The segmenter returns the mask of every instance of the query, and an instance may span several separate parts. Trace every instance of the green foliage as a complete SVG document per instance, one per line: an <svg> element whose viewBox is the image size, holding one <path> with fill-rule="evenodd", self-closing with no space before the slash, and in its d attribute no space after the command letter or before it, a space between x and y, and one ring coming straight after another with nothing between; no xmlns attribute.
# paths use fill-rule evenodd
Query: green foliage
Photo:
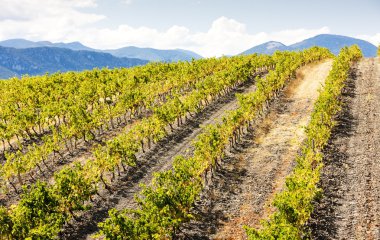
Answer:
<svg viewBox="0 0 380 240"><path fill-rule="evenodd" d="M317 186L320 176L320 171L323 165L322 162L323 157L321 152L323 148L328 142L332 129L335 125L334 118L337 115L341 108L340 96L352 62L357 60L363 56L358 46L353 46L349 48L343 48L340 53L334 61L333 66L325 82L324 87L319 96L315 104L311 119L306 129L307 137L302 149L302 154L296 158L297 164L292 174L286 180L286 187L284 191L276 195L273 205L278 209L271 217L269 221L264 221L262 228L258 230L253 228L245 227L249 239L302 239L305 237L304 226L310 217L313 210L313 201L321 196L322 192Z"/></svg>
<svg viewBox="0 0 380 240"><path fill-rule="evenodd" d="M89 200L92 195L96 192L92 181L86 177L83 167L80 163L76 163L73 167L66 167L57 173L56 173L54 177L55 183L52 190L59 201L61 207L61 211L64 213L70 212L71 213L76 210L83 210L87 208L84 204L84 201Z"/></svg>
<svg viewBox="0 0 380 240"><path fill-rule="evenodd" d="M16 176L21 184L23 176L42 162L47 162L49 153L61 151L60 147L65 147L69 150L75 148L76 140L80 138L86 141L94 137L93 131L113 127L108 121L122 114L134 115L149 107L154 113L133 125L129 130L106 142L105 146L97 146L93 152L94 157L84 163L65 167L54 175L53 184L32 184L31 189L43 189L54 205L52 208L39 209L41 214L33 216L33 223L18 223L19 216L28 214L22 211L23 201L30 198L30 193L21 196L21 201L5 215L1 227L4 228L4 237L10 230L14 238L55 238L64 223L75 217L75 211L88 209L85 204L96 191L96 187L101 183L108 189L109 177L113 178L116 171L127 166L136 166L136 153L167 136L165 127L177 121L179 125L186 114L199 111L212 101L229 92L236 85L248 80L250 75L264 70L273 64L271 57L253 55L235 57L194 61L190 63L163 64L155 64L130 70L96 70L77 74L71 73L44 77L61 92L56 93L63 98L57 102L53 99L50 107L61 107L61 112L50 115L52 122L47 122L44 126L51 124L52 135L45 134L42 145L32 145L25 154L18 153L9 156L5 165L11 167L0 167L0 173L4 182L12 182ZM198 176L194 176L194 171L199 172L199 168L194 169L180 160L176 160L174 166L175 171L163 173L155 178L156 182L152 187L143 189L147 200L140 200L144 210L128 212L133 218L116 214L108 222L118 222L122 219L126 220L126 225L114 230L104 225L105 232L114 238L120 230L127 235L135 234L137 239L154 236L168 236L175 233L179 225L192 217L188 212L200 188L201 182ZM217 145L220 137L216 134L211 140ZM79 81L75 83L65 77L73 78ZM12 223L8 224L6 216L10 216ZM31 205L28 211L40 207ZM59 212L61 218L54 219ZM52 80L60 82L54 85ZM119 80L126 77L125 82Z"/></svg>
<svg viewBox="0 0 380 240"><path fill-rule="evenodd" d="M11 238L11 234L13 223L12 225L12 220L7 209L6 208L1 206L0 209L0 237L2 238L9 239Z"/></svg>
<svg viewBox="0 0 380 240"><path fill-rule="evenodd" d="M239 108L226 114L223 123L206 126L203 133L199 135L194 144L194 156L187 158L178 155L174 160L173 169L155 174L150 186L144 186L138 198L139 208L135 210L109 211L110 218L99 224L100 229L99 236L104 235L106 239L155 239L168 239L175 237L181 224L188 221L193 217L190 213L193 205L204 186L203 177L208 172L213 171L224 154L229 142L236 141L242 133L242 127L255 118L265 105L286 83L294 75L297 68L304 64L331 56L327 49L314 48L300 53L280 52L275 53L273 57L276 64L275 69L264 79L256 79L257 90L253 93L238 96L240 104ZM214 85L206 82L199 85L198 89L206 91L210 95ZM232 72L225 72L219 80L226 81L231 85L234 78L229 77ZM248 77L249 71L243 70L237 67L241 76Z"/></svg>
<svg viewBox="0 0 380 240"><path fill-rule="evenodd" d="M48 187L46 183L38 182L29 189L24 188L25 193L21 197L19 204L12 209L10 214L12 230L11 233L12 238L21 239L51 239L56 238L61 226L65 220L65 216L60 211L59 200Z"/></svg>

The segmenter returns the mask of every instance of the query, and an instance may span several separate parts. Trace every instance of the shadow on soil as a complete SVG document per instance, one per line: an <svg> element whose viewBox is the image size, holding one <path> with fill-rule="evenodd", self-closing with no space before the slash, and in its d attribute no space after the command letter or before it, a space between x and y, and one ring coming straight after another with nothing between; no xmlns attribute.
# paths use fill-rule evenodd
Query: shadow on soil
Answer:
<svg viewBox="0 0 380 240"><path fill-rule="evenodd" d="M253 145L253 131L251 130L242 137L241 142L237 144L225 158L223 158L222 162L214 174L212 178L208 180L208 184L202 194L200 198L195 205L192 214L196 218L183 226L183 231L178 235L178 239L206 240L211 239L207 236L214 234L219 227L223 225L223 222L228 220L228 214L229 212L228 205L232 195L235 195L241 192L241 185L246 175L247 170L238 163L242 160L237 157L237 155ZM222 204L228 209L215 209L213 203L217 201Z"/></svg>

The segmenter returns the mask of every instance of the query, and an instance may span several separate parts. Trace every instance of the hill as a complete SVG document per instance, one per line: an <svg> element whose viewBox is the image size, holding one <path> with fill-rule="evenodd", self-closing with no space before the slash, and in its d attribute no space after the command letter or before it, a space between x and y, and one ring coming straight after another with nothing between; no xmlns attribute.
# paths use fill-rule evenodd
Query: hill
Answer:
<svg viewBox="0 0 380 240"><path fill-rule="evenodd" d="M272 54L277 50L288 50L288 47L285 45L279 42L274 41L270 41L256 46L247 50L240 54L252 54L256 53L265 54Z"/></svg>
<svg viewBox="0 0 380 240"><path fill-rule="evenodd" d="M180 49L168 50L162 50L150 48L141 48L130 46L132 47L126 47L118 49L110 50L105 51L117 57L123 57L136 58L151 61L175 62L178 61L190 61L194 58L195 59L199 59L203 57L190 51Z"/></svg>
<svg viewBox="0 0 380 240"><path fill-rule="evenodd" d="M11 76L20 76L24 74L34 75L43 74L47 72L51 73L59 71L63 72L68 71L80 71L88 69L107 67L111 68L120 67L129 67L146 64L148 61L139 59L125 58L118 58L111 55L112 54L87 51L76 51L62 48L42 47L20 49L0 47L0 79L8 78Z"/></svg>
<svg viewBox="0 0 380 240"><path fill-rule="evenodd" d="M361 49L365 57L372 57L376 56L376 52L377 50L376 46L366 41L359 39L338 35L322 34L305 40L301 42L290 45L290 48L297 50L301 50L309 48L313 46L319 46L328 48L333 54L337 55L342 47L357 44Z"/></svg>
<svg viewBox="0 0 380 240"><path fill-rule="evenodd" d="M372 44L368 42L363 40L345 36L328 34L322 34L288 46L278 42L269 42L256 46L245 51L241 54L250 54L254 53L271 54L277 50L301 50L309 48L313 46L317 46L324 47L328 48L333 54L338 54L341 48L345 46L350 46L356 44L360 47L365 57L372 57L376 56L377 47Z"/></svg>

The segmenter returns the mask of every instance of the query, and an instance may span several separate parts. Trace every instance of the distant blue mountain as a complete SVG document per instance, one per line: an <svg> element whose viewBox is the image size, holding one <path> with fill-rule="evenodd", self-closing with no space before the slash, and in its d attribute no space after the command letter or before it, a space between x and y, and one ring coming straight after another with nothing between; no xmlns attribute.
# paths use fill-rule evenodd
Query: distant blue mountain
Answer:
<svg viewBox="0 0 380 240"><path fill-rule="evenodd" d="M14 72L4 67L0 66L0 79L7 79L12 77L17 76L17 73Z"/></svg>
<svg viewBox="0 0 380 240"><path fill-rule="evenodd" d="M287 46L281 43L275 42L270 42L262 44L247 50L241 54L250 54L254 53L271 54L277 50L283 51L284 50L301 50L309 48L313 46L317 46L324 47L328 48L333 54L338 54L341 48L345 46L350 46L356 44L360 47L365 57L375 57L376 55L377 47L369 42L359 39L344 36L328 34L322 34L316 36L291 45Z"/></svg>
<svg viewBox="0 0 380 240"><path fill-rule="evenodd" d="M59 71L63 72L68 71L80 71L88 69L107 67L109 68L124 67L129 67L146 64L148 61L139 59L125 58L118 58L107 53L102 53L90 51L76 51L68 49L52 47L38 47L22 49L0 47L0 79L4 79L13 76L20 76L25 74L34 75L46 74L46 72L53 73Z"/></svg>
<svg viewBox="0 0 380 240"><path fill-rule="evenodd" d="M23 39L9 39L11 40L0 41L0 79L8 78L14 76L20 76L24 74L35 75L47 72L53 73L59 71L80 71L86 69L107 67L111 68L118 67L128 67L145 64L149 61L162 61L166 62L187 61L202 58L201 56L193 52L181 49L169 50L161 50L150 48L127 47L113 50L100 50L87 47L79 42L63 43L54 43L47 41L40 41L36 42Z"/></svg>
<svg viewBox="0 0 380 240"><path fill-rule="evenodd" d="M0 46L6 47L10 47L20 49L30 48L43 47L53 47L64 48L74 50L79 50L96 51L96 50L83 45L79 42L63 43L54 43L47 41L40 41L36 42L23 39L9 39L11 40L0 41Z"/></svg>
<svg viewBox="0 0 380 240"><path fill-rule="evenodd" d="M157 61L169 62L186 61L190 61L193 59L199 59L203 57L191 51L179 49L169 50L162 50L150 48L140 48L131 46L113 50L108 50L104 51L118 57L123 57L136 58L150 61L159 62Z"/></svg>

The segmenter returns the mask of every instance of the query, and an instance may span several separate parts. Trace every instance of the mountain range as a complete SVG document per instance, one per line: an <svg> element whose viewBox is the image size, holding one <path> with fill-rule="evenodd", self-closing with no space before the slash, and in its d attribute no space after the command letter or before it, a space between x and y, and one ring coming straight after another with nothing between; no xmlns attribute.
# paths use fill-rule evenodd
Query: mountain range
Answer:
<svg viewBox="0 0 380 240"><path fill-rule="evenodd" d="M108 53L104 53L81 50L76 51L69 49L53 47L39 47L19 49L0 46L0 79L3 79L15 76L20 76L25 74L32 75L37 75L44 74L47 72L52 73L60 71L62 72L69 71L80 71L88 69L108 67L108 68L123 67L129 67L146 64L149 61L132 58L118 58Z"/></svg>
<svg viewBox="0 0 380 240"><path fill-rule="evenodd" d="M133 46L110 50L101 50L88 47L84 45L79 42L63 43L61 42L57 43L53 43L48 41L41 41L35 42L23 39L9 39L11 40L0 41L0 46L21 49L31 48L46 47L62 48L74 50L76 51L81 50L109 53L114 56L117 57L136 58L149 61L161 61L168 62L185 61L189 61L193 59L199 59L203 57L191 51L180 49L166 50L162 50L150 48L139 48Z"/></svg>
<svg viewBox="0 0 380 240"><path fill-rule="evenodd" d="M84 45L79 42L63 43L54 43L46 41L35 42L22 39L12 39L10 40L0 41L0 79L27 74L32 75L39 75L47 72L51 73L59 71L79 71L87 69L107 67L111 68L120 67L128 67L145 64L151 61L162 61L166 62L185 61L202 58L202 56L190 51L181 49L167 50L162 50L150 48L127 47L110 50L100 50L91 48ZM357 44L362 50L364 57L371 57L376 56L377 47L366 41L345 36L326 34L322 34L288 46L283 43L272 41L256 46L245 51L240 54L250 54L254 53L267 54L271 54L277 50L288 50L292 51L296 50L300 50L314 46L319 46L328 48L332 53L338 54L341 47Z"/></svg>
<svg viewBox="0 0 380 240"><path fill-rule="evenodd" d="M350 46L356 44L361 48L362 52L365 57L375 57L377 53L377 47L369 42L359 39L339 35L325 34L321 34L294 44L287 46L283 43L271 41L262 44L249 49L240 54L251 54L255 53L266 54L273 54L277 50L283 51L286 50L293 51L306 49L315 46L325 47L329 49L333 54L337 55L342 47L346 46Z"/></svg>
<svg viewBox="0 0 380 240"><path fill-rule="evenodd" d="M19 77L25 74L34 75L44 74L47 72L51 73L59 71L63 72L68 71L80 71L88 69L107 67L109 68L122 67L130 67L138 65L142 65L152 61L162 61L166 62L187 61L202 58L202 56L190 51L180 49L170 50L161 50L150 48L127 47L113 50L100 50L91 48L84 45L79 42L63 43L54 43L47 41L41 41L35 42L23 39L9 39L11 40L0 41L0 79L5 79L15 76Z"/></svg>

